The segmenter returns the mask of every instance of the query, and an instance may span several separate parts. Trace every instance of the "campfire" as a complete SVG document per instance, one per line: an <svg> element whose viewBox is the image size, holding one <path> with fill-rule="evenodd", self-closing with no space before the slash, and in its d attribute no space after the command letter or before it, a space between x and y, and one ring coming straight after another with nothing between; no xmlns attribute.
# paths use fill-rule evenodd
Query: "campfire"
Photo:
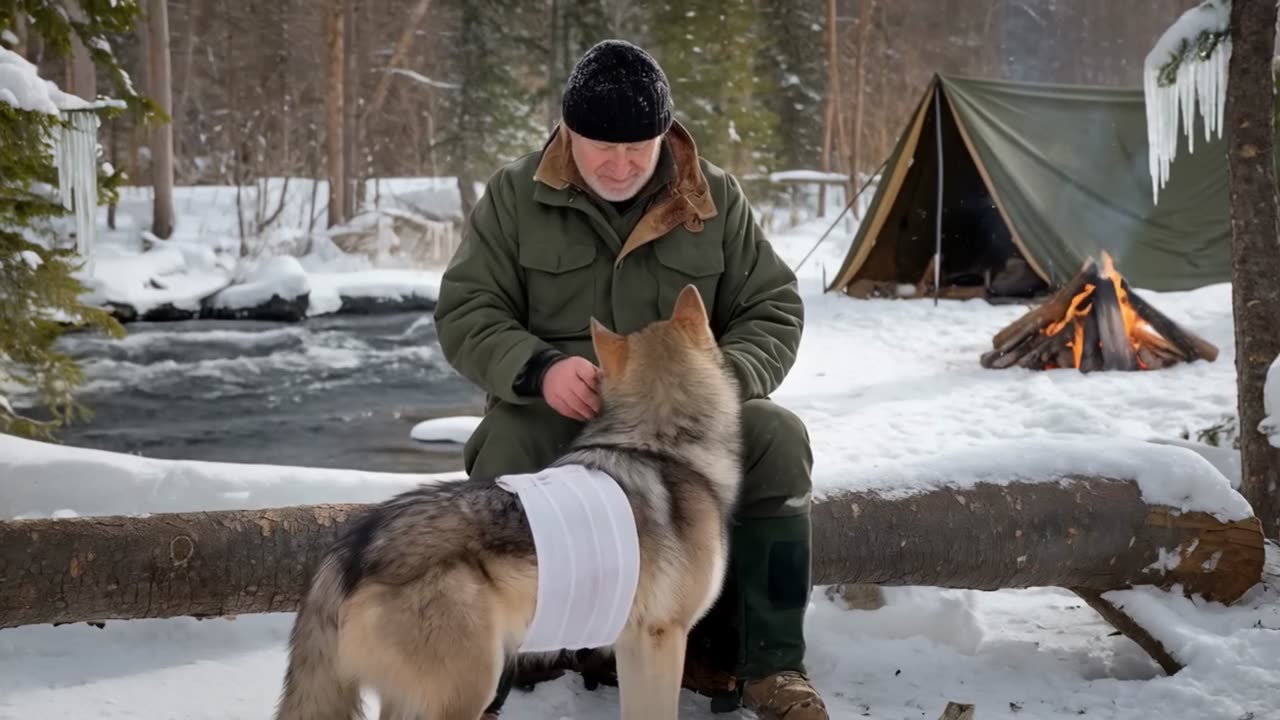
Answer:
<svg viewBox="0 0 1280 720"><path fill-rule="evenodd" d="M1116 268L1110 255L1103 252L1101 269L1091 258L1075 277L1047 301L1004 328L993 337L993 349L981 355L981 365L986 368L1020 367L1039 370L1074 368L1086 373L1101 370L1158 370L1181 362L1214 361L1218 353L1217 347L1177 324L1135 293Z"/></svg>

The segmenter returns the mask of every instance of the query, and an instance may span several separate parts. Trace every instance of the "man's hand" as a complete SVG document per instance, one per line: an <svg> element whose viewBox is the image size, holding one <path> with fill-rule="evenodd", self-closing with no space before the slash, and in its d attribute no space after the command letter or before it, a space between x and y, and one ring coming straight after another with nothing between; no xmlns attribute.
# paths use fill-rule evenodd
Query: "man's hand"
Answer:
<svg viewBox="0 0 1280 720"><path fill-rule="evenodd" d="M598 368L584 357L573 356L555 362L545 373L542 383L542 394L548 405L562 415L576 420L585 421L595 416L600 411L600 401L597 391Z"/></svg>

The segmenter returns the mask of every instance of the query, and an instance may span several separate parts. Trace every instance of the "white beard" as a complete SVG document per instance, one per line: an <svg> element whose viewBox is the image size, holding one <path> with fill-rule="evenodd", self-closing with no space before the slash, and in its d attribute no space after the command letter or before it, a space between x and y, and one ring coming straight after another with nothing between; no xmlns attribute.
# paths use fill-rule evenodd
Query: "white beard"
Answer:
<svg viewBox="0 0 1280 720"><path fill-rule="evenodd" d="M601 186L592 175L582 173L584 179L592 191L605 200L611 202L621 202L633 198L653 176L657 168L656 161L648 172L635 178L630 185L620 191L611 191Z"/></svg>

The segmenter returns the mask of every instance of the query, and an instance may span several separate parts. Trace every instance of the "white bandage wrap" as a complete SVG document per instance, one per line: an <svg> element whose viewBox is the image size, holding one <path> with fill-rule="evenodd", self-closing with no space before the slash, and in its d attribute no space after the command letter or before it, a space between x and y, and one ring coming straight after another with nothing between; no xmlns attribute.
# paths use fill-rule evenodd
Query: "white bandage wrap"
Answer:
<svg viewBox="0 0 1280 720"><path fill-rule="evenodd" d="M639 543L634 515L625 493L609 475L577 465L567 465L528 474L515 474L498 477L497 484L520 497L532 531L537 561L537 594L534 618L520 651L535 652L601 647L613 644L623 629L631 611L639 576Z"/></svg>

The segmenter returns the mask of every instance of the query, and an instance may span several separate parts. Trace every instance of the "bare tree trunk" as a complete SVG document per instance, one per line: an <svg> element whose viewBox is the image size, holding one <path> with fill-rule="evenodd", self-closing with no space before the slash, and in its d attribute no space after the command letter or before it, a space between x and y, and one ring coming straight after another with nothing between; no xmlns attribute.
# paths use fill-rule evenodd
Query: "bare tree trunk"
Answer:
<svg viewBox="0 0 1280 720"><path fill-rule="evenodd" d="M92 101L96 99L96 68L87 48L83 44L76 33L71 32L71 52L66 61L67 81L64 90L85 100ZM79 0L67 0L65 7L71 20L75 22L84 22L88 20L82 11Z"/></svg>
<svg viewBox="0 0 1280 720"><path fill-rule="evenodd" d="M172 235L174 222L173 187L174 183L173 134L173 114L170 51L170 38L167 5L167 0L149 0L147 9L148 33L148 73L149 93L162 110L172 118L170 122L158 121L151 130L152 182L154 191L153 218L151 232L160 238L167 239Z"/></svg>
<svg viewBox="0 0 1280 720"><path fill-rule="evenodd" d="M847 185L847 197L852 198L859 184L857 175L863 164L863 141L862 143L866 73L866 66L872 21L872 16L875 11L875 0L862 0L857 30L856 51L856 85L854 93L854 116L851 143L852 144L849 181Z"/></svg>
<svg viewBox="0 0 1280 720"><path fill-rule="evenodd" d="M182 42L180 76L176 84L178 92L173 104L173 113L181 117L185 112L186 103L192 92L193 77L192 72L195 47L202 18L203 0L188 0L185 10L185 31ZM182 142L183 135L180 133L175 136L175 151L180 154L184 153L188 150ZM181 157L190 157L184 154Z"/></svg>
<svg viewBox="0 0 1280 720"><path fill-rule="evenodd" d="M821 168L823 172L829 172L831 168L832 141L836 131L836 119L839 81L838 76L837 27L837 0L827 0L827 26L826 33L827 47L827 86L825 96L826 106L824 112L823 146ZM823 217L826 212L827 185L824 183L819 186L818 215Z"/></svg>
<svg viewBox="0 0 1280 720"><path fill-rule="evenodd" d="M1242 493L1251 504L1269 538L1280 538L1280 448L1272 447L1257 427L1264 417L1263 390L1268 369L1280 352L1280 247L1275 160L1275 81L1272 68L1277 9L1275 0L1233 0L1230 21L1233 50L1229 61L1226 108L1233 250L1232 284L1242 473Z"/></svg>
<svg viewBox="0 0 1280 720"><path fill-rule="evenodd" d="M17 12L14 16L15 25L14 29L17 40L17 44L12 50L17 54L23 57L27 57L29 41L29 32L27 24L27 14L24 12Z"/></svg>
<svg viewBox="0 0 1280 720"><path fill-rule="evenodd" d="M344 168L344 70L345 60L344 43L345 7L347 3L342 0L330 0L326 27L328 71L326 102L329 199L328 203L328 226L332 227L344 222L346 175Z"/></svg>
<svg viewBox="0 0 1280 720"><path fill-rule="evenodd" d="M418 0L403 24L401 33L398 37L386 66L380 77L372 95L369 105L364 115L368 117L375 117L379 114L388 94L393 75L389 70L397 68L405 62L408 51L412 46L413 40L430 6L430 0Z"/></svg>
<svg viewBox="0 0 1280 720"><path fill-rule="evenodd" d="M1098 477L1083 477L1039 483L983 484L962 489L944 488L890 500L872 492L839 494L815 505L813 518L815 584L862 583L989 589L1047 586L1103 591L1137 585L1174 586L1229 604L1262 579L1265 547L1257 519L1223 523L1206 514L1146 504L1134 482ZM154 514L141 517L93 517L0 522L0 628L29 624L293 611L303 595L311 571L365 505L319 505L273 509ZM1182 559L1171 571L1153 572L1152 565L1173 552Z"/></svg>
<svg viewBox="0 0 1280 720"><path fill-rule="evenodd" d="M355 2L348 0L344 5L344 55L343 146L344 159L343 163L345 184L343 216L347 219L354 217L356 208L360 200L358 152L359 136L357 109L360 79L357 41L362 31L359 26Z"/></svg>

